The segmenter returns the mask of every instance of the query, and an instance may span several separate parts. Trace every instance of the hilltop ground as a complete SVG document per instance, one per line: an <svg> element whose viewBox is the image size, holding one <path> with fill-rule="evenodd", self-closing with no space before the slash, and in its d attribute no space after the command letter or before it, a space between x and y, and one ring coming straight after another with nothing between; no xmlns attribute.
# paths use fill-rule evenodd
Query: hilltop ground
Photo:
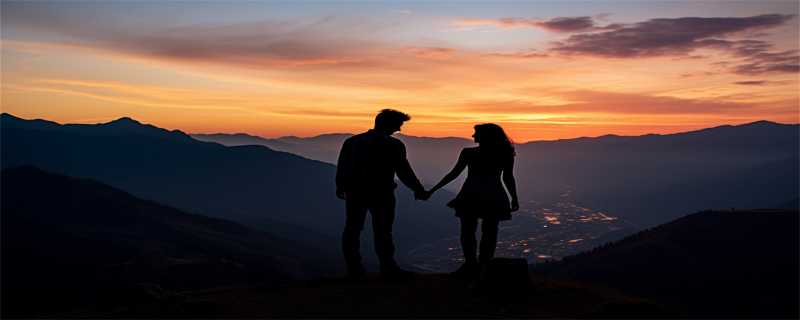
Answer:
<svg viewBox="0 0 800 320"><path fill-rule="evenodd" d="M579 285L568 281L556 279L532 278L533 286L531 292L520 294L490 294L470 287L473 282L453 278L446 274L424 274L407 281L384 281L375 273L369 273L358 280L339 277L319 277L304 281L269 282L245 286L228 287L199 291L154 294L158 299L137 306L127 307L99 305L72 312L57 315L53 318L546 318L684 318L681 311L658 302L625 295L603 287Z"/></svg>

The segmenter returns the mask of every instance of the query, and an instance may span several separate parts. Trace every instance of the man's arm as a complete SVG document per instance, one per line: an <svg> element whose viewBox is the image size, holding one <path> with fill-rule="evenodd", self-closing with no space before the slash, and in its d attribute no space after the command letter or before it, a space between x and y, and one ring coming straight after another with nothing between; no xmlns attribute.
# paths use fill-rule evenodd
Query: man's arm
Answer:
<svg viewBox="0 0 800 320"><path fill-rule="evenodd" d="M346 199L345 186L345 177L346 173L344 168L346 163L347 141L344 142L340 152L337 163L337 168L335 180L336 184L336 196L341 199Z"/></svg>
<svg viewBox="0 0 800 320"><path fill-rule="evenodd" d="M400 181L415 193L415 199L427 200L429 197L424 188L417 178L406 157L406 150L404 144L398 141L396 144L396 149L394 153L396 173Z"/></svg>

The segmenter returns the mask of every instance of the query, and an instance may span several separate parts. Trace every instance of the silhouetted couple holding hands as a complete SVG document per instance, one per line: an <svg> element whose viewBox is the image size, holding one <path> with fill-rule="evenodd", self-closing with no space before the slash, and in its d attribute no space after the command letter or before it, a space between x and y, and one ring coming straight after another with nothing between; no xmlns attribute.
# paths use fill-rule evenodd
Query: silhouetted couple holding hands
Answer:
<svg viewBox="0 0 800 320"><path fill-rule="evenodd" d="M406 149L402 142L390 135L400 130L404 122L410 120L410 116L396 110L384 109L375 117L375 128L349 138L344 142L339 156L336 178L336 196L346 200L346 224L342 238L342 246L349 276L358 277L367 273L361 263L360 246L360 235L364 227L367 211L372 214L375 249L379 259L381 278L402 279L414 277L413 272L400 269L393 258L395 250L392 237L392 227L395 216L395 174L404 185L413 190L415 200L427 200L438 190L454 180L468 167L468 176L458 195L447 204L461 221L461 242L465 263L451 275L468 278L479 274L480 266L493 258L497 240L499 221L511 220L511 212L518 210L519 206L513 170L515 152L512 140L506 135L501 127L494 124L476 124L473 137L480 146L462 149L455 166L435 187L427 192L415 175L406 157ZM477 230L479 219L483 220L481 226L480 256L477 253L478 245L475 234ZM511 197L511 202L503 186L503 182Z"/></svg>

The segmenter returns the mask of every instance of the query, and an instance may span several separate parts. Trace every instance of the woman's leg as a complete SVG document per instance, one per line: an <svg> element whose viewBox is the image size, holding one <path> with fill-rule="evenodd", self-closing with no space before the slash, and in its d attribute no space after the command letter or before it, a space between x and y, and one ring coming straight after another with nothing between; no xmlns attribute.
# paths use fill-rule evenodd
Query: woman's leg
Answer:
<svg viewBox="0 0 800 320"><path fill-rule="evenodd" d="M477 242L475 234L477 230L478 222L478 218L470 218L460 217L461 223L460 239L463 253L465 261L465 263L477 263Z"/></svg>
<svg viewBox="0 0 800 320"><path fill-rule="evenodd" d="M481 227L482 237L481 235L480 250L480 255L479 260L480 264L484 264L493 258L495 250L497 244L497 240L499 228L499 220L483 219Z"/></svg>

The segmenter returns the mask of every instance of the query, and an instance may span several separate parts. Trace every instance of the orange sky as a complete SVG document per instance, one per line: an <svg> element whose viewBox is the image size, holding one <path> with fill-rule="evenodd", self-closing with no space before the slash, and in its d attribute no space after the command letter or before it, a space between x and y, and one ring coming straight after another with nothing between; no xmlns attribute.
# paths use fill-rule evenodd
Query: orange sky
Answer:
<svg viewBox="0 0 800 320"><path fill-rule="evenodd" d="M186 3L2 2L2 111L27 119L40 118L63 123L100 123L126 116L160 127L194 133L247 133L268 138L365 131L380 108L394 108L410 114L413 119L402 128L405 135L470 137L475 123L500 123L517 142L618 134L674 133L727 124L740 124L760 120L798 124L798 3L792 2L590 2L583 6L568 6L553 2L451 3L305 3L262 2L242 3Z"/></svg>

